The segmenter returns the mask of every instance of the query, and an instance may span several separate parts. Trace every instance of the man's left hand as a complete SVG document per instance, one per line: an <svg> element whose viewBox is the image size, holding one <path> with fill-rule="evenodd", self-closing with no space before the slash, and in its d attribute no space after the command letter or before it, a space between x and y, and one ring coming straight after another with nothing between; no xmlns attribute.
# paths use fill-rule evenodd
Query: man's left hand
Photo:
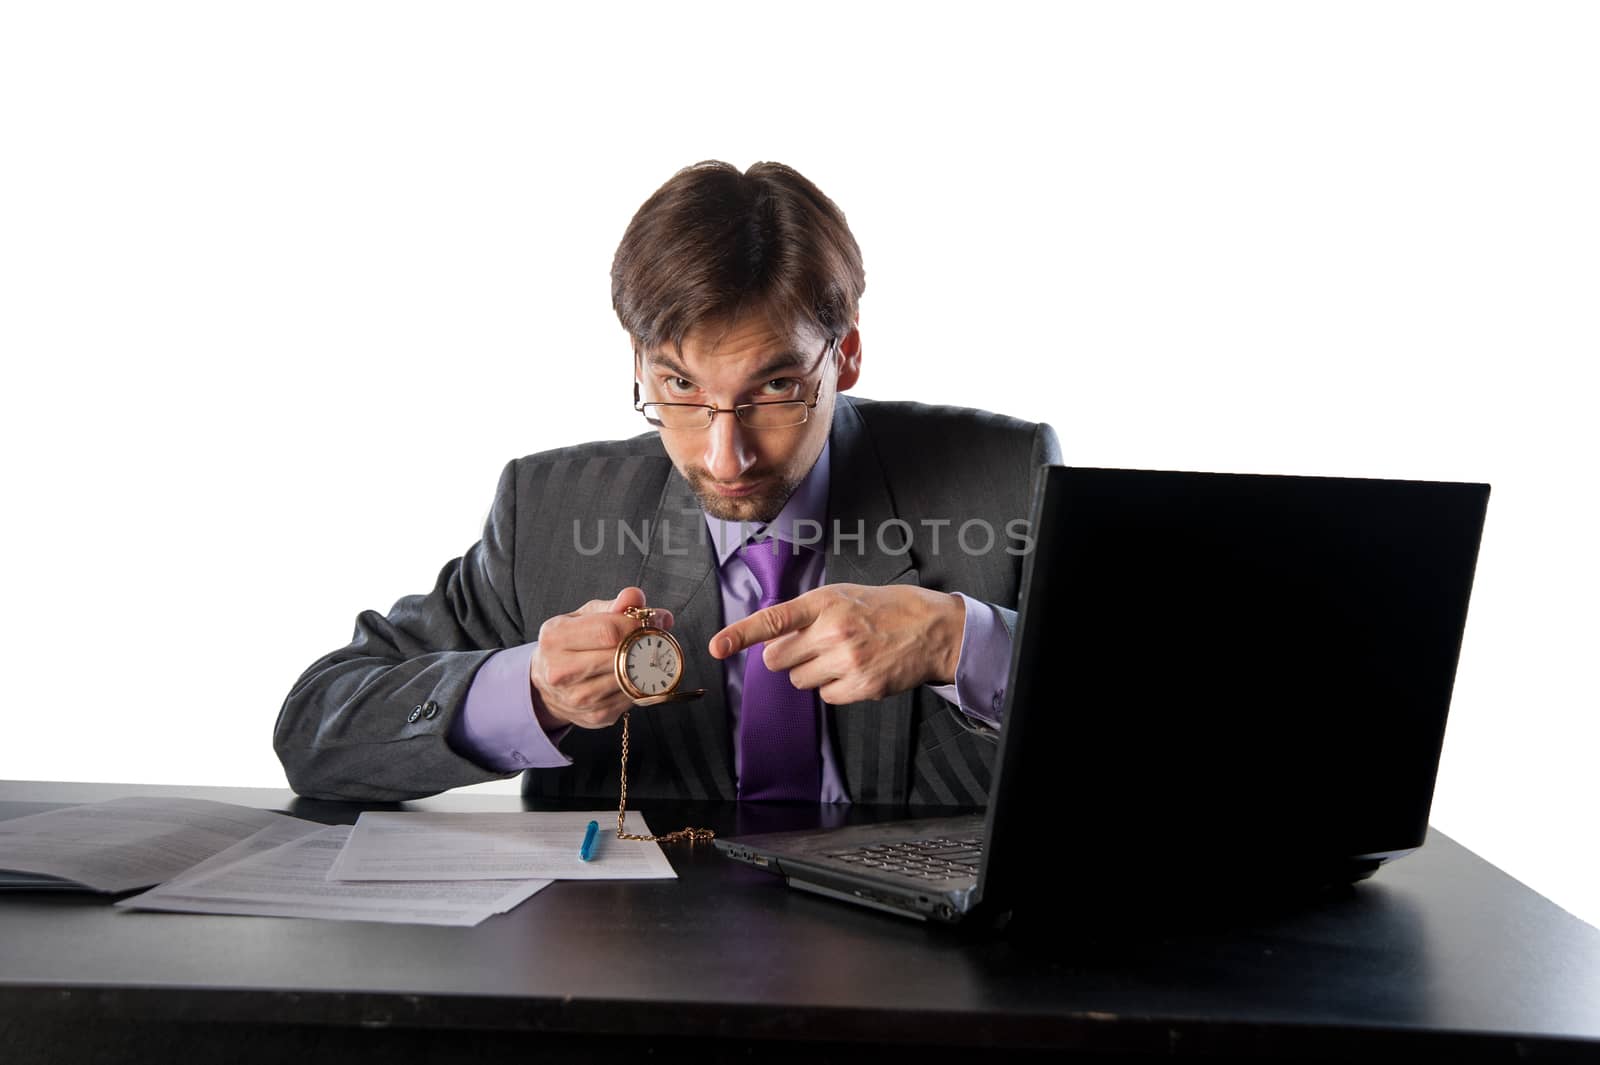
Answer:
<svg viewBox="0 0 1600 1065"><path fill-rule="evenodd" d="M816 689L823 700L833 705L883 698L925 684L953 684L965 622L965 607L958 596L908 585L872 586L831 583L777 605L756 612L716 633L709 642L710 653L719 660L764 642L763 660L770 671L788 671L795 688Z"/></svg>

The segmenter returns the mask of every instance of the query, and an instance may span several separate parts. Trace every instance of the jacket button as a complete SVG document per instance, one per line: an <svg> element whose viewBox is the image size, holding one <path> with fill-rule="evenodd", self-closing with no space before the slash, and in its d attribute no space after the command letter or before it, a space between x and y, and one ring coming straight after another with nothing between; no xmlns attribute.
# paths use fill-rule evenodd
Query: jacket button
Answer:
<svg viewBox="0 0 1600 1065"><path fill-rule="evenodd" d="M427 719L431 720L437 716L439 712L439 705L434 701L430 700L423 705L423 716Z"/></svg>
<svg viewBox="0 0 1600 1065"><path fill-rule="evenodd" d="M422 705L418 704L412 710L408 716L407 721L414 724L422 715L423 711Z"/></svg>

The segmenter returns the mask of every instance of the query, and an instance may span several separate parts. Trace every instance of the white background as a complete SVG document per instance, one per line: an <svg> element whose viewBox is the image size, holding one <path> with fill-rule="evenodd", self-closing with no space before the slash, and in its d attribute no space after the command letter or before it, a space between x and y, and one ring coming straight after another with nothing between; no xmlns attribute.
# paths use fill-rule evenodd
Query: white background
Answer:
<svg viewBox="0 0 1600 1065"><path fill-rule="evenodd" d="M1054 423L1072 464L1489 481L1493 490L1434 807L1434 824L1591 923L1600 923L1594 667L1597 636L1594 361L1600 350L1600 18L1591 5L1546 3L939 5L595 4L590 15L529 4L6 4L0 11L0 343L4 361L5 684L0 777L281 786L269 733L282 698L304 666L349 639L355 613L431 587L438 568L477 538L501 465L515 454L641 430L628 408L629 349L609 307L609 258L633 209L678 167L705 158L785 161L809 175L845 209L867 259L862 395L969 404Z"/></svg>

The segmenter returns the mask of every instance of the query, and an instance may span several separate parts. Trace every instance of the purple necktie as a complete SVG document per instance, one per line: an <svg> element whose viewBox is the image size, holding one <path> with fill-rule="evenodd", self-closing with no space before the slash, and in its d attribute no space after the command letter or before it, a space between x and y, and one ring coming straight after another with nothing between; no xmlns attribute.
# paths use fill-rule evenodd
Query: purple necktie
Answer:
<svg viewBox="0 0 1600 1065"><path fill-rule="evenodd" d="M794 688L787 672L772 672L762 660L763 642L747 649L741 702L739 732L741 763L738 791L739 799L820 801L821 774L819 705L815 692ZM762 594L759 610L792 598L809 551L779 539L749 543L738 552L759 583Z"/></svg>

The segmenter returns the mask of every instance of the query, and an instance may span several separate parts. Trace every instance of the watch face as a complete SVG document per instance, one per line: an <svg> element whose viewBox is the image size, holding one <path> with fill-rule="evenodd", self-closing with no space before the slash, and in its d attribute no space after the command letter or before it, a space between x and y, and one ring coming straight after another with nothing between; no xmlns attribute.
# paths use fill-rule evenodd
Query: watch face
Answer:
<svg viewBox="0 0 1600 1065"><path fill-rule="evenodd" d="M663 635L651 633L641 636L633 641L626 650L624 666L627 677L637 690L647 696L663 694L671 690L677 681L681 670L681 663L676 646Z"/></svg>

